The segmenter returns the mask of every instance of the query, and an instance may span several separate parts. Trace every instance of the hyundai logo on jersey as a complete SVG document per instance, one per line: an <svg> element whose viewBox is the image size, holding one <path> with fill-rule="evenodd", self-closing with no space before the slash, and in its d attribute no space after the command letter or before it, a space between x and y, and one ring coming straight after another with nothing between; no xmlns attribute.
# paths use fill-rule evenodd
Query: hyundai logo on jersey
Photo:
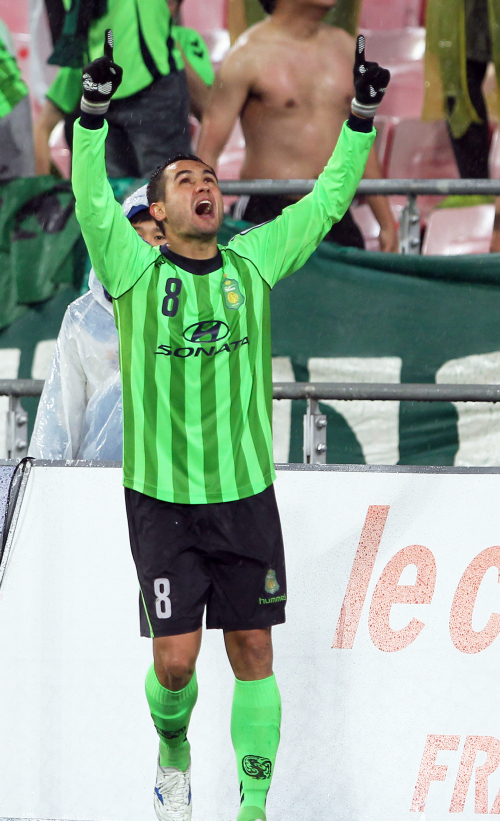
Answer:
<svg viewBox="0 0 500 821"><path fill-rule="evenodd" d="M228 325L222 321L210 320L206 320L194 324L188 327L183 333L184 338L189 342L198 343L208 343L223 339L229 334L230 330Z"/></svg>

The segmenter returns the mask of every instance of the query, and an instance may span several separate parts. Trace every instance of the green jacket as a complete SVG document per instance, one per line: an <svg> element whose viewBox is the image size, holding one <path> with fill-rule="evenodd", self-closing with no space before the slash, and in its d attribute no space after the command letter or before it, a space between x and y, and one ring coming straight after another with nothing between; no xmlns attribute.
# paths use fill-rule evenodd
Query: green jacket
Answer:
<svg viewBox="0 0 500 821"><path fill-rule="evenodd" d="M426 14L425 96L423 114L423 120L433 120L448 119L454 137L460 138L473 122L481 122L469 96L466 71L467 51L466 22L466 0L428 0ZM500 0L488 0L488 13L492 55L495 65L497 88L500 82ZM455 99L451 114L448 114L446 103L447 98Z"/></svg>
<svg viewBox="0 0 500 821"><path fill-rule="evenodd" d="M0 19L0 117L3 117L10 113L15 106L28 94L28 90L25 84L21 78L21 72L18 66L14 55L9 47L9 36L8 31ZM2 32L2 28L5 28L5 32Z"/></svg>
<svg viewBox="0 0 500 821"><path fill-rule="evenodd" d="M123 69L123 80L113 99L119 99L129 97L150 85L153 81L174 71L183 69L183 61L172 34L173 24L166 0L108 0L108 13L91 25L88 35L87 53L81 66L103 55L104 36L106 29L112 28L114 37L114 59ZM69 102L75 99L70 90L75 88L74 76L79 76L79 95L81 91L81 73L71 76L70 71L80 72L80 68L71 69L67 65L62 68L64 72L60 87L56 86L55 95L51 86L49 97L62 111L72 111L75 106L69 108ZM62 105L57 104L56 98L60 100Z"/></svg>
<svg viewBox="0 0 500 821"><path fill-rule="evenodd" d="M212 86L214 79L214 73L207 45L199 34L192 29L176 26L172 26L172 36L174 41L179 43L191 65L207 85ZM82 92L82 84L81 69L62 67L48 90L46 96L55 106L66 114L72 113L78 106ZM176 47L175 52L182 59ZM115 49L115 58L118 63L117 54ZM119 98L118 92L115 97Z"/></svg>

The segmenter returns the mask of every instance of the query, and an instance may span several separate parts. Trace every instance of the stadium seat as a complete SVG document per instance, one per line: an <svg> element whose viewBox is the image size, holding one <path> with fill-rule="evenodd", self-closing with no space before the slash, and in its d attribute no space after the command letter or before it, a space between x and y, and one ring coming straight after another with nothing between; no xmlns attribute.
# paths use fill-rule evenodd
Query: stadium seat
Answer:
<svg viewBox="0 0 500 821"><path fill-rule="evenodd" d="M398 178L429 179L436 178L458 178L459 176L445 121L423 122L417 119L407 119L395 124L389 168L389 178Z"/></svg>
<svg viewBox="0 0 500 821"><path fill-rule="evenodd" d="M362 233L366 250L371 251L380 251L378 238L380 233L380 227L369 205L365 203L352 208L352 214ZM391 207L395 219L398 224L401 211L401 207L398 205L393 206L391 203Z"/></svg>
<svg viewBox="0 0 500 821"><path fill-rule="evenodd" d="M12 35L19 33L29 34L28 0L3 0L0 3L0 17L8 28Z"/></svg>
<svg viewBox="0 0 500 821"><path fill-rule="evenodd" d="M383 31L364 29L360 32L365 35L367 43L366 50L368 59L389 67L423 60L425 49L425 41L426 33L423 27L412 26L401 29L392 29Z"/></svg>
<svg viewBox="0 0 500 821"><path fill-rule="evenodd" d="M370 208L367 204L362 204L352 209L352 214L362 233L365 244L366 250L371 251L376 251L380 250L379 245L378 238L380 231L380 227L373 214Z"/></svg>
<svg viewBox="0 0 500 821"><path fill-rule="evenodd" d="M217 70L230 47L230 41L229 32L225 29L217 28L219 29L213 29L203 32L203 36L207 44L210 54L212 62L214 66L214 70Z"/></svg>
<svg viewBox="0 0 500 821"><path fill-rule="evenodd" d="M182 21L185 26L193 28L205 37L206 32L216 29L225 29L227 26L227 14L228 0L184 0L182 7Z"/></svg>
<svg viewBox="0 0 500 821"><path fill-rule="evenodd" d="M424 95L424 69L422 61L415 61L391 66L391 74L390 93L386 94L378 110L378 114L396 116L402 119L411 118L419 118L422 112Z"/></svg>
<svg viewBox="0 0 500 821"><path fill-rule="evenodd" d="M434 210L429 216L422 251L426 255L448 255L488 253L493 229L495 208L493 204L468 207L446 208Z"/></svg>
<svg viewBox="0 0 500 821"><path fill-rule="evenodd" d="M49 139L50 153L52 162L56 165L63 177L69 179L71 175L71 161L70 152L64 136L64 122L60 121L56 126L52 132Z"/></svg>
<svg viewBox="0 0 500 821"><path fill-rule="evenodd" d="M494 179L500 179L500 130L497 126L493 132L490 148L489 161L490 176Z"/></svg>
<svg viewBox="0 0 500 821"><path fill-rule="evenodd" d="M457 179L459 175L445 122L423 122L417 119L407 119L395 124L388 167L387 177L394 179ZM423 222L427 215L443 197L419 196L418 204ZM406 197L396 196L391 198L391 203L404 205Z"/></svg>
<svg viewBox="0 0 500 821"><path fill-rule="evenodd" d="M400 29L410 26L419 26L422 22L422 0L363 0L359 26L363 28L380 30L393 29Z"/></svg>
<svg viewBox="0 0 500 821"><path fill-rule="evenodd" d="M395 126L399 122L399 118L385 115L376 116L374 123L377 131L377 136L375 142L375 146L382 168L384 176L387 176L390 155L394 133Z"/></svg>

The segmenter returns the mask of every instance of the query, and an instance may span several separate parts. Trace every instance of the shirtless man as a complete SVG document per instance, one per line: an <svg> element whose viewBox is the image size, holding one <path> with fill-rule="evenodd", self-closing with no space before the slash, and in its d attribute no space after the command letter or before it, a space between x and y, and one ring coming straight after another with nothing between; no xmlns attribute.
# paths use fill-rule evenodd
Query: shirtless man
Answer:
<svg viewBox="0 0 500 821"><path fill-rule="evenodd" d="M241 36L227 55L220 69L204 114L198 152L214 168L239 115L246 143L246 152L241 179L309 179L318 177L332 153L344 121L348 118L354 91L352 76L353 66L354 39L343 30L323 23L323 18L336 0L260 0L270 17L252 27ZM253 196L237 202L236 216L257 223L272 219L291 201L286 196ZM379 195L366 198L381 228L379 240L381 251L394 252L398 250L397 228L387 199ZM342 244L363 247L362 235L348 212L325 238ZM380 179L383 173L373 148L366 166L365 178Z"/></svg>

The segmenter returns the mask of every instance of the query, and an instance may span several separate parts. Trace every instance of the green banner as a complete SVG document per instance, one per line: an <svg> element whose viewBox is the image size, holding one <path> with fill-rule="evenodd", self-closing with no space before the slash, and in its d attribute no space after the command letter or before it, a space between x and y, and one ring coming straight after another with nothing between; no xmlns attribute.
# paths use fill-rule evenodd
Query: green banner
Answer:
<svg viewBox="0 0 500 821"><path fill-rule="evenodd" d="M500 383L500 266L497 255L450 257L413 257L365 252L323 243L300 272L279 283L271 294L274 381ZM0 188L0 378L41 377L48 364L66 305L78 296L86 255L75 214L70 185L46 178L13 181ZM459 465L500 465L500 406L479 403L349 402L330 401L319 403L327 418L327 462L340 463ZM275 401L275 459L302 462L302 426L306 402ZM218 238L222 245L247 225L227 220ZM33 424L37 400L23 400Z"/></svg>
<svg viewBox="0 0 500 821"><path fill-rule="evenodd" d="M300 381L333 381L485 383L500 383L500 264L498 255L447 257L418 257L365 252L323 243L303 269L278 284L271 294L273 355L280 358L274 381L286 381L288 359L290 378ZM473 403L359 402L319 403L327 418L328 463L428 464L433 465L474 464L500 464L500 409L498 405ZM290 461L302 462L302 421L306 402L290 403ZM226 223L222 243L243 226L239 223ZM281 413L280 425L288 423Z"/></svg>
<svg viewBox="0 0 500 821"><path fill-rule="evenodd" d="M74 200L70 182L48 177L14 179L0 186L0 378L36 378L40 377L41 353L45 352L45 360L50 359L52 344L47 340L56 340L66 306L79 295L87 257L86 249L74 211ZM30 432L34 421L38 399L23 399L23 405L29 413ZM1 400L2 410L6 409L6 400Z"/></svg>
<svg viewBox="0 0 500 821"><path fill-rule="evenodd" d="M86 257L85 247L74 211L74 201L70 181L58 181L51 177L18 178L0 186L0 329L6 327L30 305L49 299L61 285L80 286Z"/></svg>

